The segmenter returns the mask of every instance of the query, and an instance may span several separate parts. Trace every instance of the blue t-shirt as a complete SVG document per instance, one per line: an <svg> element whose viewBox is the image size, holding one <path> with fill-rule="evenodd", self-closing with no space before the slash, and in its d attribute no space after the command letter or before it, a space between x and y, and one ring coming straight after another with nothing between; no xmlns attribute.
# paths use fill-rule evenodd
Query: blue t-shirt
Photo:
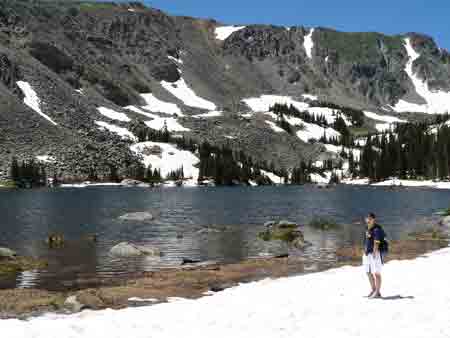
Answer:
<svg viewBox="0 0 450 338"><path fill-rule="evenodd" d="M363 240L364 250L366 255L373 253L374 249L374 244L376 240L380 242L385 239L384 238L384 233L382 229L379 225L375 224L371 229L366 230L365 234L364 235L364 242Z"/></svg>

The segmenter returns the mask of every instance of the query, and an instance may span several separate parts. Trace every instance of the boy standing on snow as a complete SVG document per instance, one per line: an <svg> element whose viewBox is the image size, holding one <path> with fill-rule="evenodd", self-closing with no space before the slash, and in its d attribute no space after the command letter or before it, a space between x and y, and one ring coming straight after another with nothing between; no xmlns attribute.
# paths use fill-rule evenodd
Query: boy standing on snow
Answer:
<svg viewBox="0 0 450 338"><path fill-rule="evenodd" d="M363 265L369 279L370 285L372 290L368 296L368 298L381 298L381 294L380 292L382 280L381 274L383 262L383 258L382 256L383 252L382 244L385 243L385 233L381 226L376 223L376 216L371 212L366 218L367 228L364 238L364 246Z"/></svg>

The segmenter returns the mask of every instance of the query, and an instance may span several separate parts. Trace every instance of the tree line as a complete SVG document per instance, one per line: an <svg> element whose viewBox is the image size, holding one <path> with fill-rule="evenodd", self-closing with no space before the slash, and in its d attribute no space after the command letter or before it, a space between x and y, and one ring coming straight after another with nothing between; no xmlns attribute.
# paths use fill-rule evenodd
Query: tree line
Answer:
<svg viewBox="0 0 450 338"><path fill-rule="evenodd" d="M366 177L373 181L378 181L386 179L390 177L397 177L403 179L448 179L450 175L449 163L450 155L450 127L444 124L439 126L428 123L402 123L395 126L393 132L368 137L365 145L363 148L361 158L359 164L359 175ZM446 117L441 116L435 119L441 121Z"/></svg>

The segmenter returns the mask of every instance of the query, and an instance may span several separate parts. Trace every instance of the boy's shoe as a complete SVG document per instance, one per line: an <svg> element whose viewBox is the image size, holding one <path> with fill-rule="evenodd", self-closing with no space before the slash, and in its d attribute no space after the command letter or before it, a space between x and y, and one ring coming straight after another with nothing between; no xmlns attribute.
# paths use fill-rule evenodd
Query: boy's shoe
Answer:
<svg viewBox="0 0 450 338"><path fill-rule="evenodd" d="M370 292L366 297L367 298L371 298L374 294L375 292L376 294L376 290L374 290Z"/></svg>
<svg viewBox="0 0 450 338"><path fill-rule="evenodd" d="M369 298L372 299L378 299L382 298L381 294L378 292L373 293Z"/></svg>

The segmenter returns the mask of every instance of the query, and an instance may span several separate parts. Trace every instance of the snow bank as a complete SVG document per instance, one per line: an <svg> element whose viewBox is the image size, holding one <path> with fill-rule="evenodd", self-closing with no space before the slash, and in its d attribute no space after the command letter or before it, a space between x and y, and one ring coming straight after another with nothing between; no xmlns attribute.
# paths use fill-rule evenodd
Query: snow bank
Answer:
<svg viewBox="0 0 450 338"><path fill-rule="evenodd" d="M273 183L277 184L281 184L283 181L281 177L271 172L266 171L264 170L260 170L262 174L268 177Z"/></svg>
<svg viewBox="0 0 450 338"><path fill-rule="evenodd" d="M196 93L187 85L183 78L174 83L163 81L161 83L162 86L173 95L183 102L186 105L192 107L208 110L216 110L216 106L214 103L200 97L196 95Z"/></svg>
<svg viewBox="0 0 450 338"><path fill-rule="evenodd" d="M223 115L222 111L210 111L210 112L202 114L194 115L191 117L198 118L208 118L219 117Z"/></svg>
<svg viewBox="0 0 450 338"><path fill-rule="evenodd" d="M272 121L267 120L264 122L269 125L271 129L277 133L281 133L286 131L285 130L276 125L277 124Z"/></svg>
<svg viewBox="0 0 450 338"><path fill-rule="evenodd" d="M173 132L181 132L190 131L190 129L184 127L178 122L176 118L157 118L151 121L146 121L145 124L149 127L156 130L160 130L163 129L165 123L167 126L168 131Z"/></svg>
<svg viewBox="0 0 450 338"><path fill-rule="evenodd" d="M249 106L252 111L257 112L268 112L271 106L277 104L282 104L291 105L291 104L299 110L303 110L308 109L309 105L303 102L295 101L291 97L287 96L271 95L263 95L257 98L249 98L241 100L248 106Z"/></svg>
<svg viewBox="0 0 450 338"><path fill-rule="evenodd" d="M313 51L314 43L312 37L314 32L314 28L312 28L309 33L305 36L304 41L304 47L308 58L312 59L312 49Z"/></svg>
<svg viewBox="0 0 450 338"><path fill-rule="evenodd" d="M165 177L172 171L179 169L183 166L185 178L191 178L192 181L197 181L199 173L199 169L194 166L199 163L199 159L195 155L188 151L180 150L174 145L165 143L151 142L144 142L132 145L130 149L137 154L142 155L143 159L143 163L147 168L150 164L154 170L156 168L161 171L161 175ZM145 151L153 147L158 147L162 150L160 155L152 154L148 155Z"/></svg>
<svg viewBox="0 0 450 338"><path fill-rule="evenodd" d="M170 115L184 116L181 110L178 106L177 104L163 101L157 98L151 93L147 93L145 94L141 94L147 105L143 107L142 108L149 111L158 113L164 113Z"/></svg>
<svg viewBox="0 0 450 338"><path fill-rule="evenodd" d="M10 338L58 338L62 336L76 338L104 337L113 338L131 337L135 338L212 337L220 338L239 337L280 338L303 337L326 338L334 337L357 338L379 338L382 331L388 337L431 338L449 338L450 328L448 319L450 296L448 292L449 271L445 268L450 260L450 247L413 260L407 261L392 261L385 265L383 273L384 278L383 293L385 299L368 299L364 297L368 292L368 283L361 267L345 267L307 275L248 283L196 300L180 299L174 302L121 310L87 311L68 316L52 314L24 321L14 319L0 321L3 336ZM374 320L380 327L374 330Z"/></svg>
<svg viewBox="0 0 450 338"><path fill-rule="evenodd" d="M413 68L414 61L420 57L420 54L415 51L411 43L410 38L405 38L405 47L408 53L409 60L405 68L405 70L413 83L416 91L426 102L426 104L416 104L401 100L392 108L398 112L420 112L433 114L450 112L450 92L447 92L439 90L436 91L429 89L427 82L424 80L419 78L417 74L414 73Z"/></svg>
<svg viewBox="0 0 450 338"><path fill-rule="evenodd" d="M100 107L96 109L104 116L110 118L108 119L116 120L124 122L130 122L131 120L127 115L123 113L117 112L109 108L105 107Z"/></svg>
<svg viewBox="0 0 450 338"><path fill-rule="evenodd" d="M129 139L133 141L137 141L137 137L128 130L128 129L114 125L101 121L95 121L95 125L96 124L100 127L99 129L103 130L107 130L120 136L124 139Z"/></svg>
<svg viewBox="0 0 450 338"><path fill-rule="evenodd" d="M415 187L420 187L438 189L450 189L450 182L443 181L421 180L406 180L393 178L388 180L371 184L373 186L377 186L381 187L392 186ZM345 184L358 185L365 185L369 184L369 180L365 178L366 179L356 179L354 180L348 179L340 181Z"/></svg>
<svg viewBox="0 0 450 338"><path fill-rule="evenodd" d="M216 39L224 41L225 40L233 33L245 28L247 26L223 26L221 27L217 27L215 30Z"/></svg>
<svg viewBox="0 0 450 338"><path fill-rule="evenodd" d="M21 81L17 81L17 85L21 90L25 97L24 99L24 103L33 110L50 122L54 125L58 124L52 120L49 116L42 112L40 108L40 104L41 102L37 94L28 82Z"/></svg>

